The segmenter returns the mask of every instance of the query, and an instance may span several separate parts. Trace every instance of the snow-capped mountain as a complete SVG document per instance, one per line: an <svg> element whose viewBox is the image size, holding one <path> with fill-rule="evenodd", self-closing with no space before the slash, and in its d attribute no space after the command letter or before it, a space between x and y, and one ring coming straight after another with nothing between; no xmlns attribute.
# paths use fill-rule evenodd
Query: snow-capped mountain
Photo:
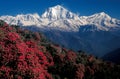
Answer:
<svg viewBox="0 0 120 79"><path fill-rule="evenodd" d="M112 18L107 14L103 12L99 13L98 13L87 17L86 19L88 23L88 24L92 24L96 26L100 29L103 30L101 29L110 30L108 29L113 27L114 29L115 26L119 26L120 20L118 20L114 18Z"/></svg>
<svg viewBox="0 0 120 79"><path fill-rule="evenodd" d="M69 11L63 7L59 5L57 5L57 6L49 8L49 9L45 11L46 12L42 14L42 18L47 18L51 20L55 20L64 19L74 19L77 15Z"/></svg>
<svg viewBox="0 0 120 79"><path fill-rule="evenodd" d="M89 25L90 27L89 28L83 27L81 28L86 28L83 30L88 31L93 31L97 30L100 31L98 30L106 31L110 31L116 28L119 28L120 26L120 20L118 20L109 16L109 15L103 12L99 13L97 13L90 16L81 16L80 19L83 20L85 20L83 21L87 23L83 25L86 25L84 26Z"/></svg>
<svg viewBox="0 0 120 79"><path fill-rule="evenodd" d="M59 5L53 7L51 7L46 10L42 15L36 14L38 13L32 14L19 14L16 16L8 16L10 15L1 16L0 19L6 21L8 24L13 25L17 25L24 26L22 27L33 31L41 31L50 39L56 43L58 43L65 46L65 47L70 48L76 50L83 50L100 57L107 53L120 47L120 20L118 20L109 16L109 15L103 12L92 14L94 15L88 16L81 16L74 13L70 11Z"/></svg>
<svg viewBox="0 0 120 79"><path fill-rule="evenodd" d="M28 14L24 15L22 14L15 16L7 16L9 15L5 16L1 16L0 19L4 20L5 21L9 24L11 25L15 25L28 26L36 25L37 26L40 22L39 18L40 20L40 16L36 13L34 14Z"/></svg>
<svg viewBox="0 0 120 79"><path fill-rule="evenodd" d="M103 12L94 14L90 16L80 16L74 13L73 13L70 11L59 5L56 6L52 7L51 7L46 10L41 16L36 13L34 14L29 14L23 15L25 14L19 14L16 16L1 16L0 19L1 19L5 21L10 24L25 26L36 26L42 28L46 28L46 27L51 29L55 29L63 31L79 31L79 28L86 25L95 25L96 27L96 29L91 29L94 30L104 30L108 31L110 28L119 26L120 24L120 20L115 19L110 17L110 16Z"/></svg>

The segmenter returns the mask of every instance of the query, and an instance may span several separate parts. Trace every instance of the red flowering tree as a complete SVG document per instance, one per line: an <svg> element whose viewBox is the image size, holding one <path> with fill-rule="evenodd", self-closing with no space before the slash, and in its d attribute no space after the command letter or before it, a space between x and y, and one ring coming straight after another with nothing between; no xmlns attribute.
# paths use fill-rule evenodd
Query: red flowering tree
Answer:
<svg viewBox="0 0 120 79"><path fill-rule="evenodd" d="M80 64L76 65L76 74L75 79L83 79L85 70L85 66L83 64Z"/></svg>
<svg viewBox="0 0 120 79"><path fill-rule="evenodd" d="M120 74L120 66L110 63L103 62L103 61L98 59L91 55L88 55L83 52L80 52L80 51L77 53L72 51L65 48L62 48L58 45L53 44L45 39L44 36L39 33L37 33L31 32L27 30L19 29L18 26L10 26L4 22L0 20L0 79L119 79L120 77L119 72Z"/></svg>
<svg viewBox="0 0 120 79"><path fill-rule="evenodd" d="M11 79L15 78L18 79L52 79L52 77L47 71L48 66L51 66L48 64L51 64L46 57L42 51L40 51L37 45L34 41L28 41L24 42L21 38L21 37L18 33L14 32L11 32L9 26L5 25L7 26L0 27L0 35L4 35L5 36L2 36L0 43L0 78ZM7 29L5 28L9 28L9 30ZM4 33L5 31L5 34Z"/></svg>

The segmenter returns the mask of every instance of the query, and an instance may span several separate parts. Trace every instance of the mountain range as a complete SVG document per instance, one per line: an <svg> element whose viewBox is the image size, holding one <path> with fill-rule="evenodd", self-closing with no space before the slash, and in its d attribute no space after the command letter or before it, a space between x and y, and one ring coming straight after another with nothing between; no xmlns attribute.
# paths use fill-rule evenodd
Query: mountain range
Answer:
<svg viewBox="0 0 120 79"><path fill-rule="evenodd" d="M120 20L110 17L109 15L104 12L96 13L90 16L81 16L68 10L62 6L61 5L57 5L47 9L42 15L36 14L38 13L32 14L19 14L15 16L11 16L7 15L3 16L0 16L0 19L5 21L6 22L11 25L18 25L22 27L23 28L28 29L34 31L40 31L44 33L48 38L54 42L71 49L78 51L78 50L82 50L94 55L100 57L104 56L105 54L116 49L120 47Z"/></svg>

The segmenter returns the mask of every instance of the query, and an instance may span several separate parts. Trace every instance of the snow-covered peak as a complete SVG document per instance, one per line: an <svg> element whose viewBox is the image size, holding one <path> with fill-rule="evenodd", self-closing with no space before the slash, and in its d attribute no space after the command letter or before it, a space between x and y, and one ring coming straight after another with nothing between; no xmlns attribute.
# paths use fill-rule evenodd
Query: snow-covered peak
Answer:
<svg viewBox="0 0 120 79"><path fill-rule="evenodd" d="M38 13L34 13L33 16L37 18L41 18L40 17Z"/></svg>
<svg viewBox="0 0 120 79"><path fill-rule="evenodd" d="M5 15L7 16L1 16L0 19L4 20L5 21L9 24L14 25L27 26L38 25L40 21L40 16L36 13L32 14L19 14L15 16L11 16Z"/></svg>
<svg viewBox="0 0 120 79"><path fill-rule="evenodd" d="M42 18L47 18L51 20L62 19L73 19L76 15L77 17L77 15L69 11L62 6L58 5L56 6L48 8L44 13L43 12Z"/></svg>
<svg viewBox="0 0 120 79"><path fill-rule="evenodd" d="M59 9L66 9L64 7L60 5L57 5L50 8Z"/></svg>
<svg viewBox="0 0 120 79"><path fill-rule="evenodd" d="M101 13L92 14L94 15L90 16L91 17L97 18L98 20L98 18L101 19L111 19L111 17L107 14L104 12L99 12Z"/></svg>
<svg viewBox="0 0 120 79"><path fill-rule="evenodd" d="M103 28L103 26L107 27L111 27L118 26L117 23L118 20L110 17L109 15L104 12L99 12L101 13L97 13L87 17L86 20L88 23L88 24L92 24L98 26L102 26Z"/></svg>
<svg viewBox="0 0 120 79"><path fill-rule="evenodd" d="M104 12L99 12L101 13L97 13L100 15L108 15Z"/></svg>

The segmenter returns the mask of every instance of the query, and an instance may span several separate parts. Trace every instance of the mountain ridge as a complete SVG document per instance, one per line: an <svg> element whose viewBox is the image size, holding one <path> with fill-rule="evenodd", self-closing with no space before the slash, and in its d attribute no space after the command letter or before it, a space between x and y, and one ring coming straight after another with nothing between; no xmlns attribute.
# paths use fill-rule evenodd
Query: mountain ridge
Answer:
<svg viewBox="0 0 120 79"><path fill-rule="evenodd" d="M46 10L42 15L36 14L38 13L30 14L31 13L27 14L19 14L15 16L11 16L5 15L7 16L1 16L0 19L3 20L9 24L12 25L29 26L36 26L41 28L45 28L48 27L46 28L56 29L57 27L57 30L66 31L80 31L78 30L81 26L90 25L95 25L99 31L100 30L108 31L110 27L111 28L118 27L120 24L120 20L114 19L116 18L111 18L109 15L104 12L96 13L90 16L80 16L66 9L62 6L58 5L51 7Z"/></svg>

